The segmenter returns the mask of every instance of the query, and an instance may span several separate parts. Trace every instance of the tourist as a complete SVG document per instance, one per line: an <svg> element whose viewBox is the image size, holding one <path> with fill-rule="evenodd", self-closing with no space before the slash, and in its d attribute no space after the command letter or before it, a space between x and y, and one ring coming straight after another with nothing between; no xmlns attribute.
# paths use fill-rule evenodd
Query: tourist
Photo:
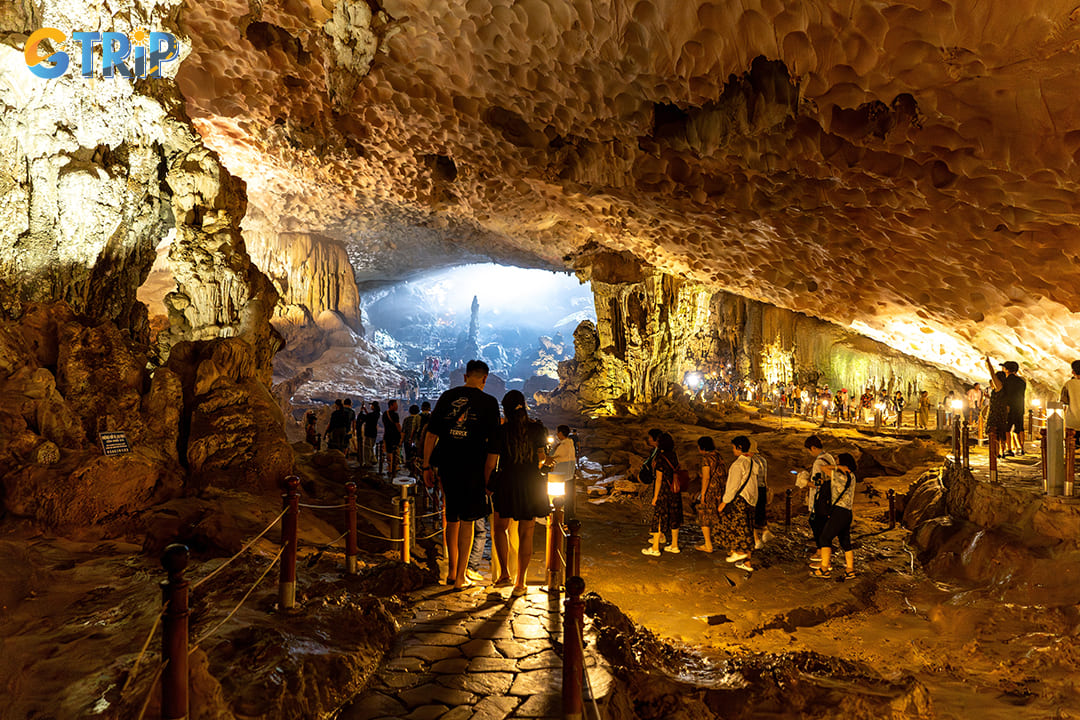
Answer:
<svg viewBox="0 0 1080 720"><path fill-rule="evenodd" d="M335 407L330 416L326 431L328 449L334 449L343 452L347 449L349 431L351 423L349 414L346 410L342 399L337 399L335 403Z"/></svg>
<svg viewBox="0 0 1080 720"><path fill-rule="evenodd" d="M642 549L643 555L660 556L660 546L669 532L671 537L671 543L664 550L671 553L679 553L678 532L683 520L682 494L673 490L676 473L680 467L672 435L662 432L657 440L657 452L654 464L654 477L652 497L651 546Z"/></svg>
<svg viewBox="0 0 1080 720"><path fill-rule="evenodd" d="M712 437L702 436L696 441L701 460L701 489L699 497L698 519L704 538L704 543L694 549L708 553L713 553L712 528L719 526L719 507L723 497L724 482L727 470L715 447Z"/></svg>
<svg viewBox="0 0 1080 720"><path fill-rule="evenodd" d="M916 429L928 429L929 415L931 404L927 390L922 390L919 394L916 419Z"/></svg>
<svg viewBox="0 0 1080 720"><path fill-rule="evenodd" d="M969 424L974 424L979 416L984 399L983 391L979 383L975 382L966 393L967 407L967 417Z"/></svg>
<svg viewBox="0 0 1080 720"><path fill-rule="evenodd" d="M548 477L548 483L562 483L564 488L565 508L567 519L574 517L576 489L574 483L574 479L576 467L576 446L571 436L571 431L568 425L558 425L556 432L555 445L550 450L547 456L548 463L551 467Z"/></svg>
<svg viewBox="0 0 1080 720"><path fill-rule="evenodd" d="M818 490L823 478L823 466L835 464L835 460L831 454L824 452L822 442L817 435L810 435L804 442L804 447L813 459L813 464L810 471L801 471L796 477L796 486L807 490L807 504L809 512L809 524L815 544L827 518L818 513ZM815 551L812 559L820 558L820 552Z"/></svg>
<svg viewBox="0 0 1080 720"><path fill-rule="evenodd" d="M496 431L487 458L485 469L486 485L491 493L494 512L493 544L502 571L495 586L509 584L509 520L517 521L518 546L517 551L517 576L511 595L517 597L525 594L527 570L532 556L535 519L549 515L549 504L545 479L540 470L546 458L547 432L542 423L529 419L523 394L517 390L508 391L501 402L506 421Z"/></svg>
<svg viewBox="0 0 1080 720"><path fill-rule="evenodd" d="M754 533L754 549L760 549L775 536L768 529L767 514L768 492L767 482L768 466L767 459L759 452L756 442L752 440L750 450L748 454L755 465L758 491L756 503L754 507L753 529Z"/></svg>
<svg viewBox="0 0 1080 720"><path fill-rule="evenodd" d="M655 465L659 452L658 442L662 432L659 428L653 428L648 431L646 438L646 443L650 449L650 453L641 468L638 474L638 478L640 483L649 485L651 487L655 481Z"/></svg>
<svg viewBox="0 0 1080 720"><path fill-rule="evenodd" d="M363 463L368 466L374 465L376 461L375 445L378 432L378 425L380 417L380 408L379 403L373 401L370 405L368 411L363 417L363 454L364 456Z"/></svg>
<svg viewBox="0 0 1080 720"><path fill-rule="evenodd" d="M952 428L955 411L953 406L954 402L957 398L954 391L950 390L944 400L945 426L950 429Z"/></svg>
<svg viewBox="0 0 1080 720"><path fill-rule="evenodd" d="M838 540L840 546L844 552L846 568L845 579L855 578L851 537L851 529L853 518L853 505L856 483L856 466L853 456L848 453L840 453L838 457L839 465L822 465L822 472L827 478L824 484L829 488L822 487L819 492L823 494L828 492L828 501L825 521L817 540L820 561L819 565L811 570L811 576L821 578L829 578L831 569L832 540Z"/></svg>
<svg viewBox="0 0 1080 720"><path fill-rule="evenodd" d="M1060 400L1065 406L1065 428L1077 431L1076 440L1077 445L1080 446L1080 360L1074 360L1071 364L1072 376L1064 385L1061 391Z"/></svg>
<svg viewBox="0 0 1080 720"><path fill-rule="evenodd" d="M896 414L896 426L900 427L902 423L902 414L906 403L901 391L897 390L893 395L891 403L892 408Z"/></svg>
<svg viewBox="0 0 1080 720"><path fill-rule="evenodd" d="M996 453L999 458L1004 457L1008 439L1008 422L1009 410L1007 398L1004 389L1004 383L1006 379L1006 373L1002 371L995 372L989 358L987 358L987 366L990 373L990 382L991 392L988 404L986 427L988 435L992 434L997 441L996 446Z"/></svg>
<svg viewBox="0 0 1080 720"><path fill-rule="evenodd" d="M1008 409L1008 416L1006 422L1007 437L1006 442L1007 447L1005 457L1024 455L1025 437L1024 425L1026 382L1018 375L1019 365L1014 361L1007 361L1001 365L1007 375L1002 384ZM1015 454L1013 450L1013 435L1015 435Z"/></svg>
<svg viewBox="0 0 1080 720"><path fill-rule="evenodd" d="M396 399L389 399L387 408L382 417L384 451L387 457L388 475L392 480L397 476L400 448L402 440L402 429L398 411L398 403Z"/></svg>
<svg viewBox="0 0 1080 720"><path fill-rule="evenodd" d="M420 407L414 404L409 407L409 414L401 424L402 434L402 443L407 468L412 476L416 469L418 452L417 443L419 439L418 431L421 423L420 412Z"/></svg>
<svg viewBox="0 0 1080 720"><path fill-rule="evenodd" d="M728 549L727 562L733 563L738 568L752 573L751 554L754 548L753 517L758 495L758 476L762 470L760 462L753 459L749 453L751 445L748 437L739 435L732 439L732 449L735 459L728 472L727 480L721 503L718 508L719 514L716 543Z"/></svg>
<svg viewBox="0 0 1080 720"><path fill-rule="evenodd" d="M872 388L867 387L862 395L860 399L860 408L861 422L869 424L873 421L874 406L874 396Z"/></svg>
<svg viewBox="0 0 1080 720"><path fill-rule="evenodd" d="M445 497L445 538L448 554L448 583L459 589L472 585L466 576L467 562L473 540L474 522L488 514L488 501L485 486L485 468L489 447L499 426L499 407L496 399L482 391L488 377L488 366L482 361L472 360L467 363L464 385L447 391L440 396L428 424L424 442L422 467L426 486L433 487L436 467Z"/></svg>
<svg viewBox="0 0 1080 720"><path fill-rule="evenodd" d="M348 421L346 433L347 440L345 450L346 458L351 453L356 454L359 459L358 448L358 438L353 434L356 418L356 413L352 407L352 402L350 398L343 399L343 405L348 417Z"/></svg>

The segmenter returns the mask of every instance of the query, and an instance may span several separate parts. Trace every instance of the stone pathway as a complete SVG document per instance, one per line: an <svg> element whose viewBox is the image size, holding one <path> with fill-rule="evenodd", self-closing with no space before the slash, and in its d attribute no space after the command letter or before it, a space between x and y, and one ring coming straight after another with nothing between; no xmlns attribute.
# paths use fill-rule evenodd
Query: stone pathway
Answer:
<svg viewBox="0 0 1080 720"><path fill-rule="evenodd" d="M510 588L476 588L460 593L443 586L433 586L410 595L414 615L403 627L369 687L341 715L340 720L381 720L390 718L412 720L501 720L505 718L561 718L562 660L561 614L564 596L550 596L535 586L523 597L510 598ZM607 697L613 678L591 645L584 650L590 682L598 698Z"/></svg>

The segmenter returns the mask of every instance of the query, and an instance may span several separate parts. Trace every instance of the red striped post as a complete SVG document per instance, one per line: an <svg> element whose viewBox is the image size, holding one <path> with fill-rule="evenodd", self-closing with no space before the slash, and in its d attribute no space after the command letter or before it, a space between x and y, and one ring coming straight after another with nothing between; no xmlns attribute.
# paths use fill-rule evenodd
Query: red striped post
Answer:
<svg viewBox="0 0 1080 720"><path fill-rule="evenodd" d="M1048 450L1047 433L1047 429L1043 427L1040 431L1040 436L1042 475L1044 491L1048 486L1048 478L1047 455Z"/></svg>
<svg viewBox="0 0 1080 720"><path fill-rule="evenodd" d="M580 576L581 536L580 538L581 522L575 518L567 522L569 534L567 538L566 567L566 572L568 576Z"/></svg>
<svg viewBox="0 0 1080 720"><path fill-rule="evenodd" d="M961 447L962 465L965 470L970 470L970 457L969 453L970 427L968 421L965 419L962 424L961 441Z"/></svg>
<svg viewBox="0 0 1080 720"><path fill-rule="evenodd" d="M1074 493L1075 463L1076 449L1076 429L1066 429L1065 434L1065 497L1072 497Z"/></svg>
<svg viewBox="0 0 1080 720"><path fill-rule="evenodd" d="M281 558L279 590L279 608L283 610L289 610L294 608L296 603L296 570L300 479L296 476L291 476L286 479L287 493L283 495L283 506L288 510L282 519L281 545L285 548Z"/></svg>
<svg viewBox="0 0 1080 720"><path fill-rule="evenodd" d="M959 466L961 462L960 439L960 432L961 428L959 414L953 417L952 430L953 452L954 463Z"/></svg>
<svg viewBox="0 0 1080 720"><path fill-rule="evenodd" d="M346 487L346 573L351 575L357 573L358 560L357 535L356 483L352 482L347 482Z"/></svg>
<svg viewBox="0 0 1080 720"><path fill-rule="evenodd" d="M565 601L563 639L564 644L562 706L564 720L583 720L583 698L584 656L581 631L583 627L584 603L582 596L585 586L584 580L579 576L571 576L566 583L567 597Z"/></svg>
<svg viewBox="0 0 1080 720"><path fill-rule="evenodd" d="M548 542L547 586L548 592L558 594L562 585L563 569L559 549L562 541L563 497L554 497L553 502L554 509L549 517L547 537Z"/></svg>
<svg viewBox="0 0 1080 720"><path fill-rule="evenodd" d="M163 602L166 608L162 620L162 655L165 666L161 676L162 690L161 717L165 720L181 720L188 717L189 698L188 645L188 583L184 576L189 560L189 548L182 544L172 544L165 548L161 563L167 572L167 580L161 583Z"/></svg>

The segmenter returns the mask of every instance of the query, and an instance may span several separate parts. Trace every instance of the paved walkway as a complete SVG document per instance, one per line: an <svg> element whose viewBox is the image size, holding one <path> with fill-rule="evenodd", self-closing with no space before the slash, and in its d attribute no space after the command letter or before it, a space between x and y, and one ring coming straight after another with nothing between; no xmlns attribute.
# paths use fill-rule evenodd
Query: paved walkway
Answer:
<svg viewBox="0 0 1080 720"><path fill-rule="evenodd" d="M510 598L510 588L474 588L460 593L444 586L432 586L412 594L413 617L404 625L367 690L341 716L341 720L405 719L410 720L501 720L505 718L561 718L562 631L561 620L563 596L550 596L533 585L524 597ZM591 685L598 699L606 698L612 686L612 676L595 651L586 629L586 664Z"/></svg>

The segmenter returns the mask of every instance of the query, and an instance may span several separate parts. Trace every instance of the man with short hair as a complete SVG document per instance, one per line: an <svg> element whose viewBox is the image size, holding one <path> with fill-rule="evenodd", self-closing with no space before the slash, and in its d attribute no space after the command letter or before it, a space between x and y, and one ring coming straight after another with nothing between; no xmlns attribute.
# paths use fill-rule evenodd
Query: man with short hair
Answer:
<svg viewBox="0 0 1080 720"><path fill-rule="evenodd" d="M378 425L380 417L380 410L378 402L372 402L369 410L364 416L362 427L364 435L363 444L363 463L368 466L374 465L376 461L376 454L375 449L378 430Z"/></svg>
<svg viewBox="0 0 1080 720"><path fill-rule="evenodd" d="M836 461L831 454L824 452L821 439L816 435L810 435L804 442L804 447L813 459L813 464L810 471L802 471L797 475L796 482L797 487L807 488L807 503L809 511L809 522L816 548L817 539L827 517L819 517L815 510L818 488L824 480L824 467L834 465ZM820 550L816 550L811 560L820 560Z"/></svg>
<svg viewBox="0 0 1080 720"><path fill-rule="evenodd" d="M1008 411L1006 423L1006 457L1014 456L1012 449L1012 433L1016 433L1017 445L1015 455L1023 455L1025 442L1024 419L1026 388L1026 382L1018 375L1019 365L1014 361L1007 361L1000 366L1005 370L1006 377L1002 384Z"/></svg>
<svg viewBox="0 0 1080 720"><path fill-rule="evenodd" d="M1074 360L1071 364L1072 377L1065 383L1061 391L1061 401L1065 406L1065 428L1077 430L1077 442L1080 446L1080 360Z"/></svg>
<svg viewBox="0 0 1080 720"><path fill-rule="evenodd" d="M398 404L396 399L389 399L387 409L383 414L382 420L383 428L384 450L387 458L388 468L388 476L391 480L395 478L397 473L400 449L402 438L402 429L400 419L397 411Z"/></svg>
<svg viewBox="0 0 1080 720"><path fill-rule="evenodd" d="M984 397L980 384L977 382L966 392L967 404L967 412L969 425L973 424L978 420Z"/></svg>
<svg viewBox="0 0 1080 720"><path fill-rule="evenodd" d="M490 444L499 426L500 415L498 401L483 391L488 375L488 366L483 361L473 360L467 364L463 385L447 391L440 396L432 413L424 443L422 462L425 484L433 484L435 467L444 490L446 527L445 534L448 556L448 583L459 589L471 586L466 576L467 562L473 541L474 521L488 515L489 505L484 480L484 470Z"/></svg>
<svg viewBox="0 0 1080 720"><path fill-rule="evenodd" d="M326 430L326 435L328 439L328 449L335 449L343 452L347 451L348 435L351 425L349 414L352 410L346 411L343 400L339 399L335 401L335 408L330 416Z"/></svg>

